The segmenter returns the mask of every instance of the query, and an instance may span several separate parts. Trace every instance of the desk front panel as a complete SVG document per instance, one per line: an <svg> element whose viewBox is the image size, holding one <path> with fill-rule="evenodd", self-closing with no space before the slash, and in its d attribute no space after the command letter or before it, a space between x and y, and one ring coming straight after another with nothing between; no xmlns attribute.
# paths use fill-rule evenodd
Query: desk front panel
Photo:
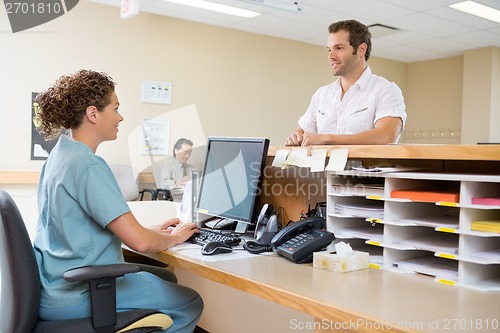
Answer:
<svg viewBox="0 0 500 333"><path fill-rule="evenodd" d="M155 256L159 260L192 273L308 314L335 327L355 327L358 332L479 332L497 332L500 328L500 293L485 293L465 288L460 288L439 284L424 276L397 273L372 268L349 273L339 274L312 268L311 264L294 264L276 256L256 256L248 259L226 260L207 262L191 258L185 252L165 251Z"/></svg>

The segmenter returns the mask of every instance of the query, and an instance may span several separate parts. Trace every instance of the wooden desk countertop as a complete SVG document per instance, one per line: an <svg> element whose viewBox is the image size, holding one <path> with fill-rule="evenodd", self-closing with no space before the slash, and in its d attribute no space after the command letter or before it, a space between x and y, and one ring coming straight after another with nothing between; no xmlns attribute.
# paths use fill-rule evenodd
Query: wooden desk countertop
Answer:
<svg viewBox="0 0 500 333"><path fill-rule="evenodd" d="M397 145L349 145L339 146L335 145L323 146L312 146L308 149L327 149L329 153L331 149L347 148L349 152L349 158L354 159L396 159L433 160L485 161L500 161L500 145L439 145L423 144L419 145L407 144L399 144ZM8 170L0 170L0 184L37 184L39 177L39 171L28 170L24 171ZM151 172L141 172L139 176L140 183L145 183L150 184L155 182ZM280 147L276 146L269 148L268 156L273 157L279 149L294 149L294 147Z"/></svg>
<svg viewBox="0 0 500 333"><path fill-rule="evenodd" d="M460 160L469 161L473 160L482 161L500 161L500 145L445 145L423 144L399 144L395 145L342 145L312 146L308 149L327 149L329 155L329 150L344 148L348 149L349 154L349 158L371 158L394 159L418 159L441 160ZM270 147L268 156L275 156L277 151L281 149L294 149L294 147L283 147Z"/></svg>
<svg viewBox="0 0 500 333"><path fill-rule="evenodd" d="M370 333L419 332L445 333L454 332L497 332L500 328L500 294L492 292L488 293L457 286L449 286L434 282L431 278L414 274L403 274L371 268L354 272L340 274L314 269L311 264L295 264L275 256L257 256L246 259L213 261L208 262L190 257L186 251L176 251L170 250L151 256L156 259L180 269L305 313L311 315L325 327L332 328L345 328L344 333L353 331ZM326 332L330 329L316 332Z"/></svg>

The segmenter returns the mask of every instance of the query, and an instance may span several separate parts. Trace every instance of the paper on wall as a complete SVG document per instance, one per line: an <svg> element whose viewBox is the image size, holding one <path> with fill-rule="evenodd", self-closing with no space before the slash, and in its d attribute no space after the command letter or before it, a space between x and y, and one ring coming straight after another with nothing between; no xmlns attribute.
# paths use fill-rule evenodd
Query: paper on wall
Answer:
<svg viewBox="0 0 500 333"><path fill-rule="evenodd" d="M311 172L315 172L324 171L325 165L326 156L327 154L326 149L319 149L311 151L311 156L307 156L308 151L306 147L303 149L295 149L291 152L287 158L284 163L287 165L293 165L301 167L310 167Z"/></svg>
<svg viewBox="0 0 500 333"><path fill-rule="evenodd" d="M320 172L325 170L325 162L327 154L327 149L316 149L310 150L312 156L308 156L308 148L295 148L293 149L282 149L277 151L275 157L271 166L285 168L289 165L294 165L300 167L309 167L312 172Z"/></svg>
<svg viewBox="0 0 500 333"><path fill-rule="evenodd" d="M347 162L348 156L348 149L344 148L340 148L342 149L335 149L330 151L330 155L329 162L325 169L327 171L343 171L345 168Z"/></svg>
<svg viewBox="0 0 500 333"><path fill-rule="evenodd" d="M294 148L289 151L288 155L283 163L282 168L286 168L288 165L305 166L306 166L307 162L307 148Z"/></svg>
<svg viewBox="0 0 500 333"><path fill-rule="evenodd" d="M272 166L277 167L284 168L286 167L285 162L290 150L288 149L281 149L276 152L275 157L273 161Z"/></svg>
<svg viewBox="0 0 500 333"><path fill-rule="evenodd" d="M311 172L320 172L325 170L325 162L327 154L327 150L325 149L319 149L315 150L311 150Z"/></svg>

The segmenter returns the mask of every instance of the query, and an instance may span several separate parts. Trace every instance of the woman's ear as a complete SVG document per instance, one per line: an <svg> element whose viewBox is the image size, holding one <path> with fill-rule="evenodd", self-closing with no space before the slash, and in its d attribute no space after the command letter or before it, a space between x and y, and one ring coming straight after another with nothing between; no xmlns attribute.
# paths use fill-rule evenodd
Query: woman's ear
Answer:
<svg viewBox="0 0 500 333"><path fill-rule="evenodd" d="M96 107L94 106L88 106L86 110L86 117L91 123L95 124L97 121L97 113L98 111Z"/></svg>

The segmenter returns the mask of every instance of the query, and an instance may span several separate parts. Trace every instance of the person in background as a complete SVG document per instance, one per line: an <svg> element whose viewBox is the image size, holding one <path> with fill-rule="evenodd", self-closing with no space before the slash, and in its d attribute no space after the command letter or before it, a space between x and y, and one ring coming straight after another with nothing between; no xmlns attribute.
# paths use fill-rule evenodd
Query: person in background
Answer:
<svg viewBox="0 0 500 333"><path fill-rule="evenodd" d="M185 138L180 138L175 144L173 150L173 156L166 158L165 162L162 166L160 172L160 184L157 186L162 189L166 189L171 192L172 200L175 202L181 202L182 200L185 185L191 180L191 171L195 169L193 165L188 164L187 162L190 157L192 152L193 142Z"/></svg>
<svg viewBox="0 0 500 333"><path fill-rule="evenodd" d="M367 63L370 57L371 49L371 34L367 26L355 20L346 20L331 24L328 29L329 33L327 45L328 57L333 75L339 77L336 81L318 89L312 97L309 107L298 122L298 126L285 141L286 146L365 144L388 144L397 142L405 123L407 115L403 96L398 86L382 77L373 74Z"/></svg>
<svg viewBox="0 0 500 333"><path fill-rule="evenodd" d="M38 188L38 201L39 215L34 247L42 285L39 317L44 320L60 320L92 316L88 283L65 282L63 272L77 267L123 263L122 242L134 251L146 253L155 253L185 241L198 229L194 223L183 223L176 219L167 220L155 230L143 227L132 214L107 163L95 153L102 142L116 139L120 122L124 119L118 110L120 104L115 91L115 82L106 74L88 70L81 70L73 74L62 76L51 86L37 96L34 103L39 131L48 139L56 137L64 130L69 133L61 135L42 168ZM173 273L162 268L142 265L140 272L128 274L117 281L116 298L117 311L145 308L157 309L169 315L174 321L169 331L189 333L193 331L203 311L203 301L196 291L177 284Z"/></svg>

